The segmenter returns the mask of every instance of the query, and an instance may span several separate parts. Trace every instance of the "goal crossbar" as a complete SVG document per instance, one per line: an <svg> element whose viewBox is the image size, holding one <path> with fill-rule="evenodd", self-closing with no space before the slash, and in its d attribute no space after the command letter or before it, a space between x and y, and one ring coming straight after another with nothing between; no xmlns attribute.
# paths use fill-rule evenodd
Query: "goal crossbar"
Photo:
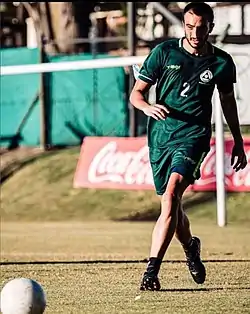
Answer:
<svg viewBox="0 0 250 314"><path fill-rule="evenodd" d="M128 56L126 57L122 57L106 58L86 60L72 61L58 62L51 63L29 64L21 65L5 66L1 66L1 76L8 75L28 74L35 73L43 73L57 71L64 71L77 70L92 69L105 68L120 67L131 66L135 64L142 64L146 57L147 56Z"/></svg>

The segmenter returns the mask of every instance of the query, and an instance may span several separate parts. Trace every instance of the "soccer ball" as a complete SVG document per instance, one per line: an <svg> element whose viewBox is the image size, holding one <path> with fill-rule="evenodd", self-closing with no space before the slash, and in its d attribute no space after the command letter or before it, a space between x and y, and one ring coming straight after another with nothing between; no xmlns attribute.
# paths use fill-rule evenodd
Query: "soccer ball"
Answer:
<svg viewBox="0 0 250 314"><path fill-rule="evenodd" d="M35 281L31 279L25 278L16 278L6 283L1 292L1 310L2 314L42 314L45 310L46 304L45 295L43 289L40 284Z"/></svg>

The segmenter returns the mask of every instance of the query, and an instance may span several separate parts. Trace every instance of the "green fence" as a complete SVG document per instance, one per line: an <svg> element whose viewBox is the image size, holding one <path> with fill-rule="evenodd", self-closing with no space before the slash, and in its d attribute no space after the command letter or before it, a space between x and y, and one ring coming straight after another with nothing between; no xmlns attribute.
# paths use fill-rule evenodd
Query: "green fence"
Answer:
<svg viewBox="0 0 250 314"><path fill-rule="evenodd" d="M79 70L47 73L45 77L45 99L47 115L47 129L49 145L73 145L80 144L84 136L128 136L129 132L127 95L126 90L126 76L123 67L107 68L93 70ZM14 143L27 146L36 146L40 144L40 109L39 94L40 74L26 74L24 75L1 76L1 146L9 146ZM33 64L38 63L39 53L37 49L18 48L1 50L1 65ZM46 57L48 62L55 62L93 59L92 55L80 54L78 55ZM97 58L113 58L107 55L98 55Z"/></svg>

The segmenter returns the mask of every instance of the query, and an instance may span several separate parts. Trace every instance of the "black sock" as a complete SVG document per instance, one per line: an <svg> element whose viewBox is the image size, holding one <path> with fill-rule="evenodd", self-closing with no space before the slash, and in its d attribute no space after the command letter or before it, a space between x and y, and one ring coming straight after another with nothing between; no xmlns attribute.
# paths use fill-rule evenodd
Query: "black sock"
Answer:
<svg viewBox="0 0 250 314"><path fill-rule="evenodd" d="M162 263L162 259L155 257L150 257L149 260L147 267L147 268L146 272L151 275L157 276L160 269L161 263Z"/></svg>

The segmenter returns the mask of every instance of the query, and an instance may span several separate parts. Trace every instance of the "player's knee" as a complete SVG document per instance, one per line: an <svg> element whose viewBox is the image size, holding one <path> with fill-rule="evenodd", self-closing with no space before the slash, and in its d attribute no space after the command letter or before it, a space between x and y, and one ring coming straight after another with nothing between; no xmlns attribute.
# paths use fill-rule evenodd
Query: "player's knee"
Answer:
<svg viewBox="0 0 250 314"><path fill-rule="evenodd" d="M169 199L174 202L179 202L181 200L182 196L182 190L180 189L180 185L177 181L176 183L171 185L172 186L168 186L165 192L163 197L167 200L169 200Z"/></svg>
<svg viewBox="0 0 250 314"><path fill-rule="evenodd" d="M176 180L171 180L168 185L165 193L172 195L173 200L180 201L182 197L184 192L188 185L185 180L182 179L184 178L180 178L177 176L178 177L174 178Z"/></svg>
<svg viewBox="0 0 250 314"><path fill-rule="evenodd" d="M178 194L173 191L166 191L162 196L162 202L169 202L173 203L174 202L179 202L180 200L180 196L179 198Z"/></svg>
<svg viewBox="0 0 250 314"><path fill-rule="evenodd" d="M168 223L166 222L170 219L177 218L178 212L179 202L179 198L173 193L167 192L167 191L162 195L161 204L161 211L160 218L163 223Z"/></svg>
<svg viewBox="0 0 250 314"><path fill-rule="evenodd" d="M162 214L167 217L172 216L177 214L178 209L180 201L180 199L177 194L167 191L163 194L161 204L162 202Z"/></svg>

